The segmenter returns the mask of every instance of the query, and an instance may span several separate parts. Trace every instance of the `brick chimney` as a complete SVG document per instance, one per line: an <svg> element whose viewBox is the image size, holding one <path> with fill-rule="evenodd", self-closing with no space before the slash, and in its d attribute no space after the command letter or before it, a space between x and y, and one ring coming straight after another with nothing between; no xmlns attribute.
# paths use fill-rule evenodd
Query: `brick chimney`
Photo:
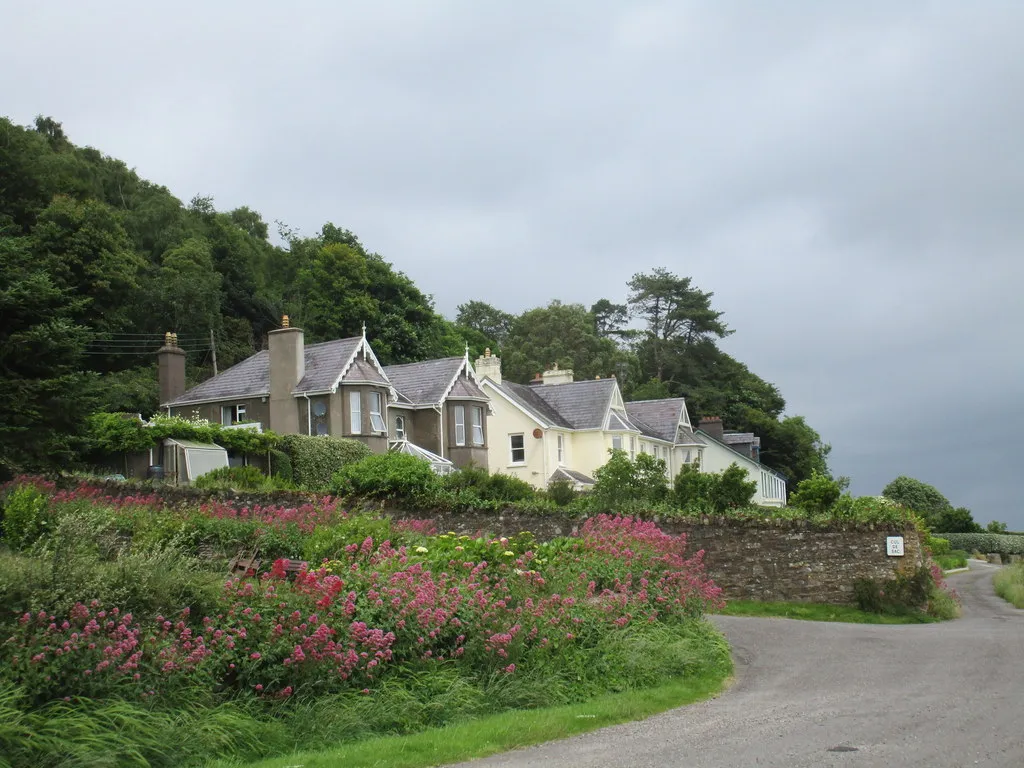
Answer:
<svg viewBox="0 0 1024 768"><path fill-rule="evenodd" d="M478 377L483 378L487 378L497 384L501 384L502 380L501 373L501 359L491 354L490 348L486 348L483 355L477 358L475 365L475 370Z"/></svg>
<svg viewBox="0 0 1024 768"><path fill-rule="evenodd" d="M545 385L555 385L573 382L573 369L560 369L556 361L549 370L543 371L542 380Z"/></svg>
<svg viewBox="0 0 1024 768"><path fill-rule="evenodd" d="M529 385L534 386L543 385L544 383L543 377L540 373L536 373L533 379L529 383Z"/></svg>
<svg viewBox="0 0 1024 768"><path fill-rule="evenodd" d="M299 434L299 410L293 392L304 375L304 334L302 329L292 327L286 314L282 319L282 327L268 333L270 398L269 402L269 428L280 434Z"/></svg>
<svg viewBox="0 0 1024 768"><path fill-rule="evenodd" d="M724 436L724 429L721 417L705 417L700 420L698 428L703 432L718 441L722 441Z"/></svg>
<svg viewBox="0 0 1024 768"><path fill-rule="evenodd" d="M164 344L157 352L158 366L159 398L161 406L174 400L182 395L186 391L185 374L185 367L186 353L178 346L176 333L166 332Z"/></svg>

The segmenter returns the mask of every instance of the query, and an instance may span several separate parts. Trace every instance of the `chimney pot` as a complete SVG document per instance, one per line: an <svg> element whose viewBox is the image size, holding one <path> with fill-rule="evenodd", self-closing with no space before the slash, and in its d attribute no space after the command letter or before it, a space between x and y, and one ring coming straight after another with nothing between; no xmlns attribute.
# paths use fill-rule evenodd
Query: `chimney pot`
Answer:
<svg viewBox="0 0 1024 768"><path fill-rule="evenodd" d="M285 315L282 316L282 327L285 328L289 328L290 326L290 321L289 316L285 314Z"/></svg>

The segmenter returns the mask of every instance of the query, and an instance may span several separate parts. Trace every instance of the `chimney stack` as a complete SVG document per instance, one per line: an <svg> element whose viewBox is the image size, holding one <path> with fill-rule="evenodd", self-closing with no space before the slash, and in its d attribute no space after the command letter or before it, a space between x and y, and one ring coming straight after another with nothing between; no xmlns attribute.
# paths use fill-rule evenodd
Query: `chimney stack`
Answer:
<svg viewBox="0 0 1024 768"><path fill-rule="evenodd" d="M176 333L167 332L165 334L164 345L157 351L158 365L159 399L162 406L181 396L186 391L185 378L185 365L186 353L178 346Z"/></svg>
<svg viewBox="0 0 1024 768"><path fill-rule="evenodd" d="M723 441L724 435L724 429L721 417L705 417L700 420L698 428L707 435L718 441Z"/></svg>
<svg viewBox="0 0 1024 768"><path fill-rule="evenodd" d="M574 374L572 369L560 369L557 362L554 362L549 370L544 371L542 378L543 384L548 385L554 385L568 383L572 383Z"/></svg>
<svg viewBox="0 0 1024 768"><path fill-rule="evenodd" d="M543 385L544 381L540 373L536 373L533 379L528 383L532 386Z"/></svg>
<svg viewBox="0 0 1024 768"><path fill-rule="evenodd" d="M483 378L487 378L496 384L500 385L502 381L501 370L501 359L491 354L490 348L486 348L483 355L477 358L475 368L478 377Z"/></svg>
<svg viewBox="0 0 1024 768"><path fill-rule="evenodd" d="M270 394L269 403L269 427L280 434L299 434L299 409L293 393L304 374L304 334L301 328L291 327L289 317L285 314L282 319L282 327L268 333Z"/></svg>

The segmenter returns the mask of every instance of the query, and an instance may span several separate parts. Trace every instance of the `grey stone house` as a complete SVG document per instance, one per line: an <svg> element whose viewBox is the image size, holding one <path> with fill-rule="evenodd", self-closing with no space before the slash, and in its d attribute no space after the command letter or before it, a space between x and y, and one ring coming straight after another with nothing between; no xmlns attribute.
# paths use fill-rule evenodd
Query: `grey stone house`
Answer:
<svg viewBox="0 0 1024 768"><path fill-rule="evenodd" d="M468 355L383 368L364 336L306 345L302 329L289 326L285 316L282 328L270 332L268 347L193 388L185 390L185 355L170 338L158 352L161 406L168 414L230 425L249 421L280 434L329 435L360 440L376 453L412 445L462 466L472 463L486 468L488 399L478 385Z"/></svg>

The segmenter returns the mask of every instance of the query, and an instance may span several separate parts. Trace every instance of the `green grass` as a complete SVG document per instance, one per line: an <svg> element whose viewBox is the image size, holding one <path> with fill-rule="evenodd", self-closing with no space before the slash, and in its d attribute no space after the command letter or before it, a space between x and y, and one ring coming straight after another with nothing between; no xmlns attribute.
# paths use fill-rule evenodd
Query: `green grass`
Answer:
<svg viewBox="0 0 1024 768"><path fill-rule="evenodd" d="M993 583L997 594L1002 598L1013 604L1017 608L1024 609L1024 563L1018 563L1000 569L993 577Z"/></svg>
<svg viewBox="0 0 1024 768"><path fill-rule="evenodd" d="M943 554L933 555L933 560L945 571L967 567L967 561L968 553L961 550L956 550Z"/></svg>
<svg viewBox="0 0 1024 768"><path fill-rule="evenodd" d="M913 624L934 622L936 619L920 613L901 615L891 615L866 612L854 607L814 603L776 602L764 602L748 600L730 600L720 614L734 616L773 617L815 621L874 624Z"/></svg>
<svg viewBox="0 0 1024 768"><path fill-rule="evenodd" d="M391 768L417 768L459 762L575 735L618 723L636 720L712 697L722 690L732 672L732 663L728 661L699 675L676 680L657 687L603 695L586 703L531 710L515 710L440 728L433 728L410 735L379 737L342 745L322 751L298 753L252 763L220 761L211 764L209 768L244 765L248 768L282 768L301 765L305 768L317 768L387 766Z"/></svg>

